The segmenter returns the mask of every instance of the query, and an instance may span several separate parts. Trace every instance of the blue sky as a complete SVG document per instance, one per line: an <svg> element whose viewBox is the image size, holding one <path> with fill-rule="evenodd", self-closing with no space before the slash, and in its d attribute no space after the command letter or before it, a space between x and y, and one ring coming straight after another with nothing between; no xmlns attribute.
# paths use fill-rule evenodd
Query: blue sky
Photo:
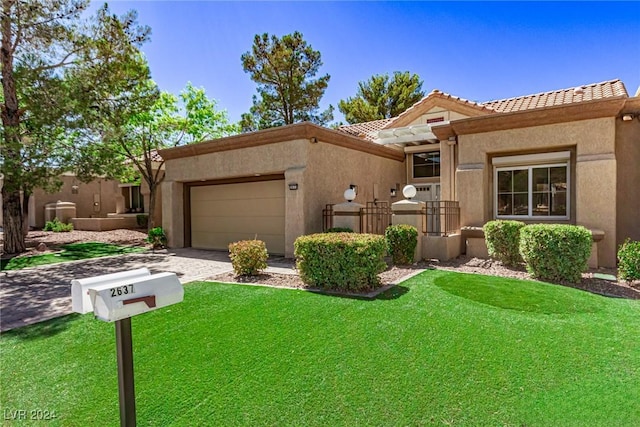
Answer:
<svg viewBox="0 0 640 427"><path fill-rule="evenodd" d="M473 101L486 101L553 90L618 78L623 80L631 96L640 87L640 2L263 2L173 1L113 1L108 4L113 12L120 14L130 9L138 10L140 23L152 27L151 41L143 47L155 80L162 90L178 93L188 81L203 87L236 122L250 107L255 85L243 71L239 57L251 48L254 35L265 32L279 36L299 30L312 47L321 52L323 64L319 73L330 73L331 81L320 106L336 106L336 119L343 119L337 108L338 101L355 94L357 83L373 75L400 70L419 74L426 93L435 88ZM91 11L103 3L94 0Z"/></svg>

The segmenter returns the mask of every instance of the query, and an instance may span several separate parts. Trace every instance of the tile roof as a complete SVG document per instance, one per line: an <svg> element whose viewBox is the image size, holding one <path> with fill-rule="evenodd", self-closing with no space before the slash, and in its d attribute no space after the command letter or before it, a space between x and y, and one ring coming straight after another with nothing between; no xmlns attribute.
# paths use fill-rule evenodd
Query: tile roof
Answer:
<svg viewBox="0 0 640 427"><path fill-rule="evenodd" d="M372 141L377 138L377 132L382 129L395 120L395 118L389 118L387 119L383 119L355 124L339 126L336 130L355 136L368 140Z"/></svg>
<svg viewBox="0 0 640 427"><path fill-rule="evenodd" d="M629 96L622 81L618 79L608 81L542 93L486 102L481 104L498 113L507 113L561 105L620 96Z"/></svg>
<svg viewBox="0 0 640 427"><path fill-rule="evenodd" d="M499 100L490 101L482 103L471 101L442 92L436 89L396 117L393 118L337 127L340 131L372 141L376 140L378 131L387 128L391 128L394 122L415 112L428 102L435 99L441 99L454 102L474 109L485 114L506 113L522 111L581 102L628 95L626 88L620 79L607 81L553 91Z"/></svg>

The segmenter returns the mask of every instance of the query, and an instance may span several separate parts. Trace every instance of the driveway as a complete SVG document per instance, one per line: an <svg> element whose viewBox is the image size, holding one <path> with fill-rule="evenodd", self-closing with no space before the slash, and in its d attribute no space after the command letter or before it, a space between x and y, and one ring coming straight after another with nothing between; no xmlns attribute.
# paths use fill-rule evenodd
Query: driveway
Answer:
<svg viewBox="0 0 640 427"><path fill-rule="evenodd" d="M153 273L164 272L175 272L182 283L199 280L233 270L226 252L207 251L185 248L133 254L48 265L22 270L0 272L0 331L5 331L71 313L70 280L77 278L82 278L145 267ZM270 270L284 273L291 269L292 263L283 259L270 260Z"/></svg>

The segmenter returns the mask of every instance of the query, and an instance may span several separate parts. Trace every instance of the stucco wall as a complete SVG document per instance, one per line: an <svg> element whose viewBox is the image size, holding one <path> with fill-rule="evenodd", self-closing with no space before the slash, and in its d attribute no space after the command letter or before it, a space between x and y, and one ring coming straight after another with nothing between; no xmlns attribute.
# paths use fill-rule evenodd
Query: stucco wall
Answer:
<svg viewBox="0 0 640 427"><path fill-rule="evenodd" d="M181 247L185 245L184 226L185 215L183 203L185 197L183 183L272 174L285 174L285 186L289 182L297 182L300 190L294 191L286 189L286 212L287 218L285 238L286 252L291 255L293 251L293 235L304 230L305 168L307 164L307 154L310 143L307 138L240 149L205 154L169 160L165 163L165 180L162 186L162 223L167 233L170 247Z"/></svg>
<svg viewBox="0 0 640 427"><path fill-rule="evenodd" d="M405 162L380 157L354 150L328 144L321 142L311 145L305 180L305 211L306 221L305 234L322 231L322 210L326 204L341 203L345 201L343 197L344 191L352 184L357 186L358 193L354 201L364 205L376 198L380 201L394 202L401 199L401 190L396 198L391 198L389 191L399 185L400 191L405 183Z"/></svg>
<svg viewBox="0 0 640 427"><path fill-rule="evenodd" d="M616 266L616 193L615 118L601 118L588 120L459 136L459 164L456 171L456 184L461 211L461 226L481 226L486 222L494 218L492 178L493 170L490 158L495 155L537 153L563 149L572 150L571 164L575 165L573 192L572 222L586 227L605 231L605 238L599 245L599 261L602 266Z"/></svg>
<svg viewBox="0 0 640 427"><path fill-rule="evenodd" d="M390 201L390 189L404 184L405 163L319 141L314 144L307 138L238 149L167 160L166 165L166 177L163 186L163 226L167 231L170 246L179 247L185 244L184 227L185 213L183 204L185 187L183 183L275 174L284 174L286 223L285 228L285 256L293 256L293 243L299 235L322 231L322 210L326 204L344 202L343 194L350 184L358 185L358 195L356 201L363 203L374 200L374 183L377 187L379 201ZM298 190L289 190L289 184L298 184Z"/></svg>
<svg viewBox="0 0 640 427"><path fill-rule="evenodd" d="M640 240L640 120L636 118L631 121L623 121L619 118L616 122L616 143L617 177L617 244L622 244L627 237L633 240Z"/></svg>
<svg viewBox="0 0 640 427"><path fill-rule="evenodd" d="M73 176L61 176L63 184L59 192L50 194L41 189L36 189L32 197L35 202L32 204L33 210L30 214L30 225L39 228L45 226L44 215L44 206L48 203L60 201L67 202L72 202L76 204L76 216L84 218L97 217L106 217L108 213L116 212L116 198L120 193L117 182L112 180L98 179L85 184L79 181ZM73 194L72 187L75 183L79 188L77 194ZM97 202L97 206L93 204Z"/></svg>

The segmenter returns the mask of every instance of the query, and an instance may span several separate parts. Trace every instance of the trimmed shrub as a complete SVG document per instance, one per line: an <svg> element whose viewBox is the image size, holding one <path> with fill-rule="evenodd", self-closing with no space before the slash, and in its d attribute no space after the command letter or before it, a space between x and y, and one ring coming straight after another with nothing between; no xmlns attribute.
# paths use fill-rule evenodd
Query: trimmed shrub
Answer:
<svg viewBox="0 0 640 427"><path fill-rule="evenodd" d="M308 285L330 289L356 291L378 287L380 283L377 275L387 268L384 258L386 250L386 243L384 237L379 235L352 233L342 233L324 233L308 235L297 238L294 244L294 251L297 261L297 268L303 281Z"/></svg>
<svg viewBox="0 0 640 427"><path fill-rule="evenodd" d="M412 225L399 224L401 225L392 225L386 228L385 233L385 238L387 243L388 251L392 258L394 264L401 265L410 264L413 262L415 250L417 245L418 230Z"/></svg>
<svg viewBox="0 0 640 427"><path fill-rule="evenodd" d="M138 226L142 228L146 228L148 224L148 215L145 215L139 214L137 215L136 216L136 221Z"/></svg>
<svg viewBox="0 0 640 427"><path fill-rule="evenodd" d="M525 225L523 222L510 220L497 220L488 222L482 227L485 235L485 240L489 256L500 261L506 265L513 266L517 265L523 261L519 251L520 239L520 231Z"/></svg>
<svg viewBox="0 0 640 427"><path fill-rule="evenodd" d="M526 265L527 270L533 277L544 280L575 283L581 281L581 273L587 270L587 262L591 252L592 236L590 231L581 226L554 224L532 224L522 228L520 232L520 253Z"/></svg>
<svg viewBox="0 0 640 427"><path fill-rule="evenodd" d="M640 241L632 241L628 238L619 248L617 255L619 263L618 264L618 279L627 281L640 280Z"/></svg>
<svg viewBox="0 0 640 427"><path fill-rule="evenodd" d="M51 221L47 221L42 231L64 232L68 232L74 230L73 223L66 224L62 222L56 217Z"/></svg>
<svg viewBox="0 0 640 427"><path fill-rule="evenodd" d="M167 238L165 233L162 227L156 227L149 230L148 235L146 242L151 244L153 249L160 249L166 247L167 242Z"/></svg>
<svg viewBox="0 0 640 427"><path fill-rule="evenodd" d="M325 233L335 233L342 232L353 233L353 231L351 228L345 227L334 227L326 230Z"/></svg>
<svg viewBox="0 0 640 427"><path fill-rule="evenodd" d="M230 257L234 271L236 275L247 276L257 275L263 270L267 268L268 253L264 242L260 240L245 240L229 244Z"/></svg>

